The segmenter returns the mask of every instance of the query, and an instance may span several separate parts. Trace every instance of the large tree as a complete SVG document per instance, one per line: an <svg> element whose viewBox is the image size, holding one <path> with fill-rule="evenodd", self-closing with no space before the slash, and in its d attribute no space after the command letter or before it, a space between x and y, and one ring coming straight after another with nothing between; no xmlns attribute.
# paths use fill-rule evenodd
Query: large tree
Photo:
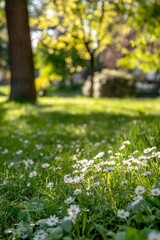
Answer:
<svg viewBox="0 0 160 240"><path fill-rule="evenodd" d="M5 0L5 7L7 23L8 32L9 40L9 57L11 72L11 88L10 99L17 100L22 100L20 99L36 101L36 93L34 81L34 69L32 52L29 27L28 16L27 4L27 0Z"/></svg>

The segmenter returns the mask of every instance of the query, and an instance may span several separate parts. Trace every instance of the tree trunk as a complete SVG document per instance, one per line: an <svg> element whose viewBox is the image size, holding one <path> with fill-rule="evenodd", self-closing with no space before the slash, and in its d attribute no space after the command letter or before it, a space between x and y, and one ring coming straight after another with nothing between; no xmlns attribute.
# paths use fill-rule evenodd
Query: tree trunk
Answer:
<svg viewBox="0 0 160 240"><path fill-rule="evenodd" d="M73 88L74 86L74 81L73 74L71 74L70 77L70 87Z"/></svg>
<svg viewBox="0 0 160 240"><path fill-rule="evenodd" d="M59 83L59 87L60 89L64 89L66 85L65 79L63 78Z"/></svg>
<svg viewBox="0 0 160 240"><path fill-rule="evenodd" d="M95 61L94 57L94 53L91 53L90 56L90 82L91 80L90 94L89 92L90 97L93 97L93 93L94 81L93 81L95 69L95 64L94 59Z"/></svg>
<svg viewBox="0 0 160 240"><path fill-rule="evenodd" d="M11 88L10 99L17 100L27 100L36 101L36 93L34 79L34 70L32 50L31 45L29 25L28 19L27 0L5 0L5 8L7 21L7 25L9 38L9 56L11 72Z"/></svg>

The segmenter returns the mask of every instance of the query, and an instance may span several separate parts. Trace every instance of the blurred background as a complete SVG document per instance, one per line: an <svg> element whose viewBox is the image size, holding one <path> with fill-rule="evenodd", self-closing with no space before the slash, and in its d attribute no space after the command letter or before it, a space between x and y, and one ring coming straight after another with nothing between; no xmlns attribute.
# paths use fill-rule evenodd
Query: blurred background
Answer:
<svg viewBox="0 0 160 240"><path fill-rule="evenodd" d="M34 74L36 94L40 96L50 96L57 94L65 96L78 94L90 97L116 97L120 98L125 97L158 97L160 93L160 43L159 39L160 35L160 10L159 1L153 0L143 1L145 0L84 0L39 0L21 1L19 0L7 1L0 0L0 95L6 94L6 89L15 88L15 84L11 84L12 81L17 82L18 86L20 85L14 76L14 72L22 76L27 63L22 65L19 56L20 54L23 60L26 56L25 54L12 53L16 49L28 46L27 42L31 41L33 56L31 56L34 64ZM12 40L17 37L22 29L26 27L22 20L27 16L30 33L30 38L26 39L23 45L23 40ZM10 94L10 98L16 98L16 94ZM29 10L25 15L25 6ZM24 77L23 82L28 81Z"/></svg>

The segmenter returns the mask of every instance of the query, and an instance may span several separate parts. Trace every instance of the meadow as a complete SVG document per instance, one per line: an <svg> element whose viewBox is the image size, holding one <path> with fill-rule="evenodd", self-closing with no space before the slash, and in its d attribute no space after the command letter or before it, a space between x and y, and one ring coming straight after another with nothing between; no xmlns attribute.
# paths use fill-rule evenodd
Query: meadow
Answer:
<svg viewBox="0 0 160 240"><path fill-rule="evenodd" d="M39 98L37 104L24 104L6 101L7 91L1 87L0 94L0 215L0 239L13 239L54 240L58 239L71 240L160 240L160 234L160 104L160 99L92 99L79 96L71 97L60 97L56 96Z"/></svg>

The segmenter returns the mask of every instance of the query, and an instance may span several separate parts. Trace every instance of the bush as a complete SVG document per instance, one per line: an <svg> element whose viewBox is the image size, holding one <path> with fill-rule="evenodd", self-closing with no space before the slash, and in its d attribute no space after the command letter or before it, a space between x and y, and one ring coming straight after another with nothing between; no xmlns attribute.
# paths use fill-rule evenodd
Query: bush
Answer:
<svg viewBox="0 0 160 240"><path fill-rule="evenodd" d="M133 96L135 92L135 81L134 76L124 71L116 70L111 70L105 69L100 72L95 73L94 80L93 93L93 97L97 98L102 97L120 97L120 98L129 96ZM89 96L91 86L91 82L89 77L82 88L82 92L84 96Z"/></svg>

